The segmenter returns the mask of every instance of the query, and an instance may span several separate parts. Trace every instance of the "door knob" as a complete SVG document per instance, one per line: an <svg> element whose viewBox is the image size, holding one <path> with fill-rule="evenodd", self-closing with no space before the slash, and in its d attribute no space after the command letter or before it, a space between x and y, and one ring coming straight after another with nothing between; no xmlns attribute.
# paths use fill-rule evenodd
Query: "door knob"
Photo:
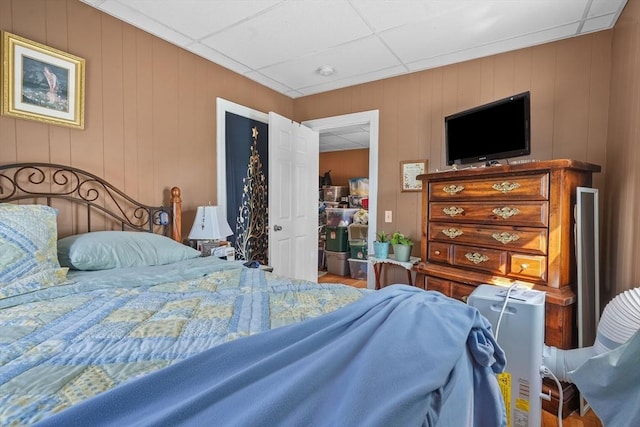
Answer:
<svg viewBox="0 0 640 427"><path fill-rule="evenodd" d="M280 231L282 230L282 226L276 225L274 225L274 231Z"/></svg>

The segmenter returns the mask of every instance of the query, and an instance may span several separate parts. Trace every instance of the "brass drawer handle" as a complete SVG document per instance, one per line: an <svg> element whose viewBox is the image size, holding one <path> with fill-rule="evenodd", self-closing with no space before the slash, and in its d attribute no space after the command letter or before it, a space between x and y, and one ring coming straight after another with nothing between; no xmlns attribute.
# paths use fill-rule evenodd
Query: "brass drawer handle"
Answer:
<svg viewBox="0 0 640 427"><path fill-rule="evenodd" d="M470 261L475 264L480 264L478 263L489 261L489 257L485 255L478 253L472 253L470 252L465 254L465 257Z"/></svg>
<svg viewBox="0 0 640 427"><path fill-rule="evenodd" d="M446 207L442 209L443 212L451 217L454 217L464 212L464 209L459 207L453 206L449 206L451 207Z"/></svg>
<svg viewBox="0 0 640 427"><path fill-rule="evenodd" d="M494 208L492 211L494 214L504 219L507 219L520 213L520 210L516 208L511 208L507 206L500 208Z"/></svg>
<svg viewBox="0 0 640 427"><path fill-rule="evenodd" d="M505 244L517 241L520 238L519 235L506 232L501 232L503 233L493 233L492 236L494 239L503 244Z"/></svg>
<svg viewBox="0 0 640 427"><path fill-rule="evenodd" d="M446 229L443 229L442 232L444 234L448 237L452 239L454 239L459 236L463 234L464 234L462 230L457 228L450 228Z"/></svg>
<svg viewBox="0 0 640 427"><path fill-rule="evenodd" d="M521 270L519 271L523 271L528 269L529 268L529 264L525 263L524 263L520 265Z"/></svg>
<svg viewBox="0 0 640 427"><path fill-rule="evenodd" d="M499 184L495 184L491 187L496 190L506 194L508 192L518 189L521 185L517 183L513 183L506 181Z"/></svg>
<svg viewBox="0 0 640 427"><path fill-rule="evenodd" d="M442 253L438 250L435 250L434 253L435 255L439 255Z"/></svg>
<svg viewBox="0 0 640 427"><path fill-rule="evenodd" d="M448 194L456 194L461 192L464 190L464 186L454 185L456 184L453 184L443 187L443 191Z"/></svg>

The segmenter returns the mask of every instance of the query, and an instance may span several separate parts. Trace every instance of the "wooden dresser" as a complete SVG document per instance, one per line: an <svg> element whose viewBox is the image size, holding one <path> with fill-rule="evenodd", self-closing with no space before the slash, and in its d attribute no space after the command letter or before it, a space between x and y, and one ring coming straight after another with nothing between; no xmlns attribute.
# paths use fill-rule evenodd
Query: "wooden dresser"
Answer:
<svg viewBox="0 0 640 427"><path fill-rule="evenodd" d="M495 166L425 174L417 177L423 181L421 255L423 261L415 267L417 285L463 300L481 283L510 285L516 281L532 284L535 288L546 292L546 320L545 343L562 348L576 347L575 309L576 267L574 245L574 209L577 186L590 187L592 183L592 173L601 171L599 166L583 162L570 160L551 160L514 165Z"/></svg>

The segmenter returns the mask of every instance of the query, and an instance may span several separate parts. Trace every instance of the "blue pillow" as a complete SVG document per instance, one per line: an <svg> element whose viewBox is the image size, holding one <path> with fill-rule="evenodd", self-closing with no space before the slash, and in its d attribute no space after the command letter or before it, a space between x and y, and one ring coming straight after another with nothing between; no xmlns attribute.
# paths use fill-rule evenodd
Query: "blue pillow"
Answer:
<svg viewBox="0 0 640 427"><path fill-rule="evenodd" d="M57 209L44 205L20 205L5 203L0 203L0 299L33 291L66 282L67 269L59 265L56 252L57 226Z"/></svg>
<svg viewBox="0 0 640 427"><path fill-rule="evenodd" d="M162 265L200 256L200 252L164 236L147 232L121 231L99 231L66 237L58 241L58 257L60 265L77 270L100 270L132 267Z"/></svg>

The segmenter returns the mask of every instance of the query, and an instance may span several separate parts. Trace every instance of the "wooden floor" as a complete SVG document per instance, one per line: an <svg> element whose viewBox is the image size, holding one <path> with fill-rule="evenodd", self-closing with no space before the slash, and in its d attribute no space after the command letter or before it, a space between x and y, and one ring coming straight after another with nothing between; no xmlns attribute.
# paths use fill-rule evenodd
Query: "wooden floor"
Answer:
<svg viewBox="0 0 640 427"><path fill-rule="evenodd" d="M339 283L348 285L360 288L366 288L367 284L366 280L359 280L353 279L349 276L341 276L329 273L323 272L319 274L318 281L320 283ZM319 275L323 273L323 275Z"/></svg>
<svg viewBox="0 0 640 427"><path fill-rule="evenodd" d="M584 417L580 417L576 412L563 419L563 427L602 427L602 424L595 414L590 410ZM318 282L323 283L339 283L362 288L368 287L366 281L353 279L348 276L340 276L323 272L319 274ZM542 427L557 427L558 425L557 417L545 411L542 411Z"/></svg>

